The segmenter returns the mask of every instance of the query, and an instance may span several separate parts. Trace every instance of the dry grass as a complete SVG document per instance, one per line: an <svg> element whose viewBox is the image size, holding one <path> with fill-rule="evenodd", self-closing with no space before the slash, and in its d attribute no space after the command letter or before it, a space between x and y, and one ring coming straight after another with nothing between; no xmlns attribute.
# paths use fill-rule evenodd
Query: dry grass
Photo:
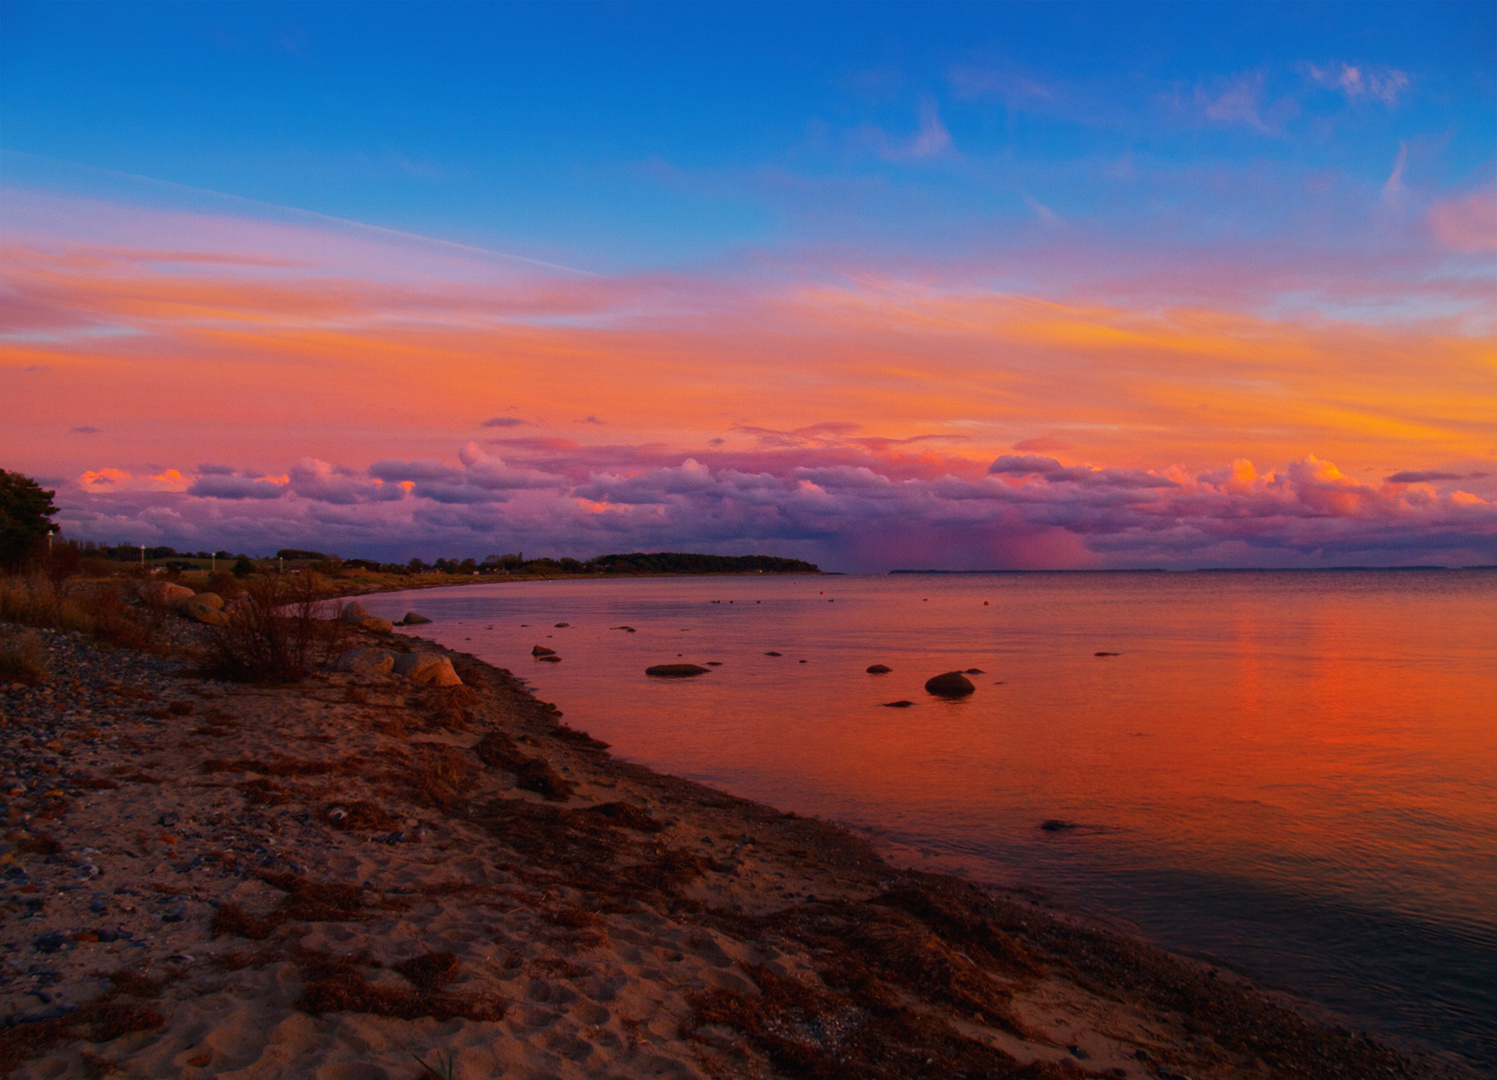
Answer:
<svg viewBox="0 0 1497 1080"><path fill-rule="evenodd" d="M157 652L164 650L161 618L144 608L132 608L123 601L118 585L63 584L40 578L10 578L0 579L0 621L84 633L104 642L122 647Z"/></svg>
<svg viewBox="0 0 1497 1080"><path fill-rule="evenodd" d="M37 686L47 681L48 667L45 649L39 637L32 632L0 639L0 684L19 683L29 686Z"/></svg>

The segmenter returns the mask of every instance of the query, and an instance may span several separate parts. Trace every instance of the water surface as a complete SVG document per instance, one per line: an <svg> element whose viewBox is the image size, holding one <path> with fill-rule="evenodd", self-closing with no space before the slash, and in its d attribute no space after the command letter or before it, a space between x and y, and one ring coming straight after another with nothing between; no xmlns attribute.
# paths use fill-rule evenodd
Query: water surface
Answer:
<svg viewBox="0 0 1497 1080"><path fill-rule="evenodd" d="M436 621L420 633L514 671L577 725L612 743L618 755L801 813L821 815L871 832L896 858L1007 885L1033 886L1070 905L1113 913L1162 946L1214 959L1325 1005L1355 1024L1445 1050L1497 1071L1497 576L1497 572L1343 572L667 578L512 583L369 597L364 606L390 618L414 608ZM922 691L930 674L979 667L971 699L941 702ZM646 665L685 661L722 664L690 682L646 679ZM558 650L561 664L538 664L529 653L535 643ZM1052 818L1076 825L1053 832L1038 827ZM863 669L877 661L895 670L873 677Z"/></svg>

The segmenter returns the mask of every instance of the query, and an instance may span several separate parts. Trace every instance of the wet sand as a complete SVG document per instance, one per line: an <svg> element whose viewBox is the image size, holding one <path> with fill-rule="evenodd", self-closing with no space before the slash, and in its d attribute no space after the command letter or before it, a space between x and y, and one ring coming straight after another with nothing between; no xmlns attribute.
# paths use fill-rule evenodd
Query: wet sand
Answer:
<svg viewBox="0 0 1497 1080"><path fill-rule="evenodd" d="M236 686L197 679L185 663L99 648L67 633L41 631L50 651L50 686L0 690L8 831L0 848L1 1068L21 1077L168 1076L367 1078L408 1077L1337 1077L1457 1075L1433 1060L1413 1061L1364 1037L1313 1022L1229 976L953 878L896 870L850 832L618 761L498 668L411 638L370 637L366 644L446 653L466 685L436 690L393 675L318 674L292 687Z"/></svg>

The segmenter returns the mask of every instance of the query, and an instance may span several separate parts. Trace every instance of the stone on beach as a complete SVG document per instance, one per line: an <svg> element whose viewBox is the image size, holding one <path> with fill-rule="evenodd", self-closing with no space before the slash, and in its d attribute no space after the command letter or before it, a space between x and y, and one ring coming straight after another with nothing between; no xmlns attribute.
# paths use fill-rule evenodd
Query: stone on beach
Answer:
<svg viewBox="0 0 1497 1080"><path fill-rule="evenodd" d="M652 666L646 669L645 675L658 678L687 678L709 673L709 669L695 664L684 663L680 664L666 664Z"/></svg>
<svg viewBox="0 0 1497 1080"><path fill-rule="evenodd" d="M440 687L462 685L462 681L455 671L448 657L434 653L419 652L402 654L394 658L393 670L396 674L404 676L414 681Z"/></svg>
<svg viewBox="0 0 1497 1080"><path fill-rule="evenodd" d="M357 625L364 629L379 633L389 634L393 632L394 625L390 620L374 616L367 616L356 621Z"/></svg>
<svg viewBox="0 0 1497 1080"><path fill-rule="evenodd" d="M401 621L401 625L414 625L430 623L432 620L429 618L414 612L407 612Z"/></svg>
<svg viewBox="0 0 1497 1080"><path fill-rule="evenodd" d="M137 590L137 594L142 601L152 605L169 606L190 598L195 595L192 589L168 581L153 580L142 583Z"/></svg>
<svg viewBox="0 0 1497 1080"><path fill-rule="evenodd" d="M866 673L873 674L884 674L889 673L893 670L888 666L880 663L876 663L866 668Z"/></svg>
<svg viewBox="0 0 1497 1080"><path fill-rule="evenodd" d="M385 650L361 647L348 650L341 654L335 662L335 668L340 671L358 674L384 674L393 671L395 660L393 654Z"/></svg>
<svg viewBox="0 0 1497 1080"><path fill-rule="evenodd" d="M226 626L230 624L230 617L222 609L224 602L214 594L204 594L200 596L194 596L177 605L177 611L182 616L203 624L215 626ZM212 596L220 601L217 607L203 600L203 596Z"/></svg>
<svg viewBox="0 0 1497 1080"><path fill-rule="evenodd" d="M952 671L930 678L925 684L926 691L935 696L950 698L965 697L975 692L975 686L962 672Z"/></svg>
<svg viewBox="0 0 1497 1080"><path fill-rule="evenodd" d="M222 611L225 606L225 600L221 595L211 592L200 592L179 602L181 606L186 607L195 603L205 605L216 611Z"/></svg>
<svg viewBox="0 0 1497 1080"><path fill-rule="evenodd" d="M340 614L342 619L352 622L358 622L372 616L358 601L350 601L343 605Z"/></svg>

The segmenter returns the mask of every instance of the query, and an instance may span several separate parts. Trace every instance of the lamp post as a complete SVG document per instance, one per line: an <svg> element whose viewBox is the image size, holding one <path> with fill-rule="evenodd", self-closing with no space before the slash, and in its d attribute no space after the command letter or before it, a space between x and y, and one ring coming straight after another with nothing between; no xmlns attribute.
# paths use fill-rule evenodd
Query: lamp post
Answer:
<svg viewBox="0 0 1497 1080"><path fill-rule="evenodd" d="M140 545L141 557L141 567L144 572L146 565L146 560L145 556L146 550L146 545L142 544Z"/></svg>

